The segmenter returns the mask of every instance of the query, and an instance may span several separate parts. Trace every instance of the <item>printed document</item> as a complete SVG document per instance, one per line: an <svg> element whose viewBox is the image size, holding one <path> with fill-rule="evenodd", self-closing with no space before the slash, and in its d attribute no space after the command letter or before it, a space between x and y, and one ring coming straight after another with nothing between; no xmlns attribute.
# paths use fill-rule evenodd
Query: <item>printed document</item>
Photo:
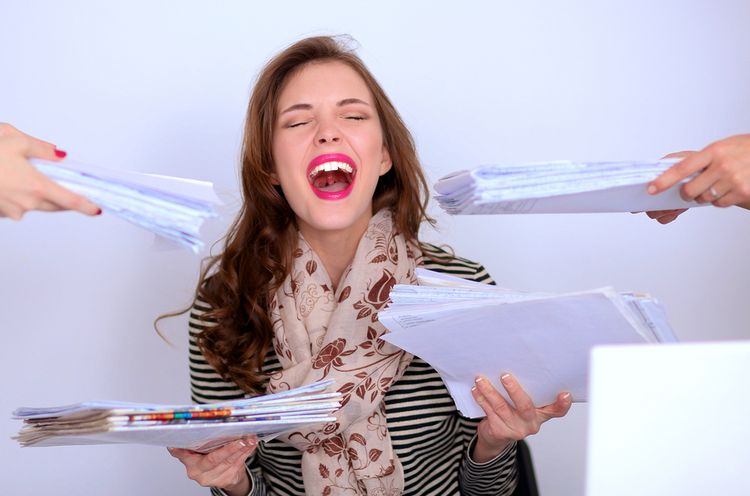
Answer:
<svg viewBox="0 0 750 496"><path fill-rule="evenodd" d="M660 304L648 295L621 293L609 288L564 294L521 292L466 281L462 279L418 269L419 285L396 285L391 293L392 305L379 313L379 320L389 331L383 339L425 360L439 372L462 414L474 418L485 415L470 393L477 375L486 376L504 396L498 377L507 372L513 374L538 407L552 403L559 392L570 391L574 401L587 401L589 351L594 345L639 343L674 342L675 338Z"/></svg>

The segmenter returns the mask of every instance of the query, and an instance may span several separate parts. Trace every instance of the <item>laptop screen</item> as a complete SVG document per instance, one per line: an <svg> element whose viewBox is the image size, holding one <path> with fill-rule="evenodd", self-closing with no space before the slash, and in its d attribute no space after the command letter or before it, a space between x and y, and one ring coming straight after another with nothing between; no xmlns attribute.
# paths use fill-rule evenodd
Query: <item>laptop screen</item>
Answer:
<svg viewBox="0 0 750 496"><path fill-rule="evenodd" d="M591 358L586 492L587 496L710 495L750 495L750 341L738 342L608 346L594 348Z"/></svg>

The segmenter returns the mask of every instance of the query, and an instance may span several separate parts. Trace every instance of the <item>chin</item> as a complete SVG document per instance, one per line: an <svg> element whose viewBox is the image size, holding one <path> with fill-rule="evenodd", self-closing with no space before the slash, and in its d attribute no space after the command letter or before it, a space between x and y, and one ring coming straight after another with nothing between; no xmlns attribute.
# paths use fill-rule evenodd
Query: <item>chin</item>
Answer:
<svg viewBox="0 0 750 496"><path fill-rule="evenodd" d="M301 219L307 229L320 233L329 232L344 232L348 230L365 230L371 217L371 213L367 212L370 216L363 213L355 212L347 209L335 208L316 212L307 219Z"/></svg>
<svg viewBox="0 0 750 496"><path fill-rule="evenodd" d="M357 223L355 219L352 216L343 215L339 216L330 216L315 218L309 223L309 227L317 231L344 231L348 229L353 229Z"/></svg>

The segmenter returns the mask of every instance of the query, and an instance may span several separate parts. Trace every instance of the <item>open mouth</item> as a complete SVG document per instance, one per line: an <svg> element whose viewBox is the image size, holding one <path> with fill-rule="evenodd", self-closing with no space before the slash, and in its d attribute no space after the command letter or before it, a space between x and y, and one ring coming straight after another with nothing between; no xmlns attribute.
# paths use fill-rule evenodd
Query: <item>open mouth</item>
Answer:
<svg viewBox="0 0 750 496"><path fill-rule="evenodd" d="M353 160L348 156L341 154L327 154L315 158L308 167L308 180L314 192L320 197L324 199L339 199L347 196L351 190L356 174L356 167Z"/></svg>

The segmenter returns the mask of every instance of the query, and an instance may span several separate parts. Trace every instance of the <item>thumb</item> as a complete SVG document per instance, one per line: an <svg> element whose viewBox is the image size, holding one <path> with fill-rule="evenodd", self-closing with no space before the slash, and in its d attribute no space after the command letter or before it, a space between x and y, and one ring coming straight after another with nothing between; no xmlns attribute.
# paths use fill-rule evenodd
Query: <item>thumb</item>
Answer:
<svg viewBox="0 0 750 496"><path fill-rule="evenodd" d="M564 416L569 410L572 404L572 394L565 392L558 395L555 402L537 410L543 415L545 421L552 418L556 418Z"/></svg>

